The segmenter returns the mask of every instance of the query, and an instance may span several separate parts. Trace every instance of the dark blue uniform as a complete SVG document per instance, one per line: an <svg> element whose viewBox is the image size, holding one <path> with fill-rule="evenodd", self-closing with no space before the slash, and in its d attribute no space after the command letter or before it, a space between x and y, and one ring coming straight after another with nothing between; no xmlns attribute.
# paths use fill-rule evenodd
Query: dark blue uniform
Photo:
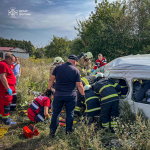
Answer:
<svg viewBox="0 0 150 150"><path fill-rule="evenodd" d="M121 85L121 92L120 96L126 97L124 96L126 96L128 91L128 87L125 80L124 79L120 79L119 81L119 85Z"/></svg>
<svg viewBox="0 0 150 150"><path fill-rule="evenodd" d="M113 117L118 117L119 114L118 111L119 98L116 90L115 89L113 84L107 79L102 79L97 82L96 83L94 87L94 90L97 95L98 93L101 99L101 113L100 115L103 129L104 128L109 127L109 123L110 124L111 130L114 132L113 128L118 126L116 121L113 121Z"/></svg>
<svg viewBox="0 0 150 150"><path fill-rule="evenodd" d="M85 92L85 98L86 96L85 105L86 106L85 113L84 112L83 116L88 116L86 117L91 118L90 120L89 118L89 123L90 125L93 121L93 117L99 115L100 113L100 108L101 110L100 105L100 103L99 96L95 94L93 90L88 90L86 91Z"/></svg>
<svg viewBox="0 0 150 150"><path fill-rule="evenodd" d="M97 80L96 81L96 76L94 75L95 76L91 75L90 75L88 76L82 77L81 79L83 86L88 85L90 85L96 82ZM80 98L81 94L78 92L77 93L77 103L75 109L75 115L76 113L79 117L80 115L81 107L85 107L85 106L82 102L81 104Z"/></svg>
<svg viewBox="0 0 150 150"><path fill-rule="evenodd" d="M61 111L64 104L65 104L66 112L67 116L66 121L66 133L68 132L72 132L72 128L74 115L74 110L76 103L76 94L77 90L76 86L76 82L81 82L81 79L79 70L72 64L68 62L67 63L60 65L57 66L54 70L52 74L53 75L56 77L55 92L54 94L53 109L52 122L51 120L50 130L51 134L55 134L59 121L59 115Z"/></svg>

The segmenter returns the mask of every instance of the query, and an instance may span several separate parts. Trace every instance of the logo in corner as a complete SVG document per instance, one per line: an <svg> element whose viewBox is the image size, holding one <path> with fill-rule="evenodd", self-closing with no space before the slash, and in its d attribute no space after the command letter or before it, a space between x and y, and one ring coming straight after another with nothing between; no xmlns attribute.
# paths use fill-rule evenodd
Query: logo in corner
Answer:
<svg viewBox="0 0 150 150"><path fill-rule="evenodd" d="M8 9L8 16L10 16L10 18L16 18L17 15L18 17L18 9L17 11L15 7L11 7L9 11Z"/></svg>

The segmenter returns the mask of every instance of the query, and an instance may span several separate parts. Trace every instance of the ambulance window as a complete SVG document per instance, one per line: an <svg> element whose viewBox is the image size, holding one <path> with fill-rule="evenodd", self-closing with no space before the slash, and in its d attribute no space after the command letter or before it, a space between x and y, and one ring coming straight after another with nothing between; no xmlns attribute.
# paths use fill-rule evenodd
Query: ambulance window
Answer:
<svg viewBox="0 0 150 150"><path fill-rule="evenodd" d="M123 78L116 78L118 79L114 78L110 78L116 83L118 83L118 86L115 86L115 88L118 93L118 94L121 99L125 99L127 96L129 92L129 87L127 81Z"/></svg>
<svg viewBox="0 0 150 150"><path fill-rule="evenodd" d="M132 99L136 102L150 104L150 79L133 79L132 82L133 93L132 94Z"/></svg>

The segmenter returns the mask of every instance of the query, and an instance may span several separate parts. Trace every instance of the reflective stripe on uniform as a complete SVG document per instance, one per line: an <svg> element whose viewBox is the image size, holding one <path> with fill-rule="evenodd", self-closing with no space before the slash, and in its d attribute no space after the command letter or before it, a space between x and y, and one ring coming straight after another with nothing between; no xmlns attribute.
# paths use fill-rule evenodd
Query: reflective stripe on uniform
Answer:
<svg viewBox="0 0 150 150"><path fill-rule="evenodd" d="M101 101L114 97L117 97L119 95L117 94L112 94L110 95L109 95L105 97L101 98Z"/></svg>
<svg viewBox="0 0 150 150"><path fill-rule="evenodd" d="M9 118L9 114L8 116L2 116L2 119L6 119Z"/></svg>
<svg viewBox="0 0 150 150"><path fill-rule="evenodd" d="M104 128L109 127L109 122L105 123L102 123L102 127L106 127Z"/></svg>
<svg viewBox="0 0 150 150"><path fill-rule="evenodd" d="M91 72L91 70L87 70L86 72Z"/></svg>
<svg viewBox="0 0 150 150"><path fill-rule="evenodd" d="M16 106L16 104L11 104L11 106Z"/></svg>
<svg viewBox="0 0 150 150"><path fill-rule="evenodd" d="M113 87L113 85L111 84L110 84L103 86L99 91L99 95L101 93L103 89L111 86Z"/></svg>
<svg viewBox="0 0 150 150"><path fill-rule="evenodd" d="M45 118L43 118L40 114L37 115L43 122Z"/></svg>
<svg viewBox="0 0 150 150"><path fill-rule="evenodd" d="M115 83L114 86L115 87L119 84L117 83Z"/></svg>
<svg viewBox="0 0 150 150"><path fill-rule="evenodd" d="M129 86L121 86L121 88L125 88Z"/></svg>
<svg viewBox="0 0 150 150"><path fill-rule="evenodd" d="M37 109L40 107L37 105L33 102L30 104L36 109Z"/></svg>
<svg viewBox="0 0 150 150"><path fill-rule="evenodd" d="M112 121L111 123L111 127L117 127L117 121Z"/></svg>
<svg viewBox="0 0 150 150"><path fill-rule="evenodd" d="M12 95L17 95L17 93L13 93Z"/></svg>
<svg viewBox="0 0 150 150"><path fill-rule="evenodd" d="M97 108L86 110L84 111L86 112L91 112L102 109L99 107Z"/></svg>
<svg viewBox="0 0 150 150"><path fill-rule="evenodd" d="M89 85L89 84L88 80L84 77L81 78L81 80L86 84L84 85Z"/></svg>
<svg viewBox="0 0 150 150"><path fill-rule="evenodd" d="M90 100L95 98L99 99L99 97L97 96L94 96L90 97L84 101L86 102Z"/></svg>
<svg viewBox="0 0 150 150"><path fill-rule="evenodd" d="M82 109L80 107L76 106L75 105L75 110L73 111L80 111Z"/></svg>

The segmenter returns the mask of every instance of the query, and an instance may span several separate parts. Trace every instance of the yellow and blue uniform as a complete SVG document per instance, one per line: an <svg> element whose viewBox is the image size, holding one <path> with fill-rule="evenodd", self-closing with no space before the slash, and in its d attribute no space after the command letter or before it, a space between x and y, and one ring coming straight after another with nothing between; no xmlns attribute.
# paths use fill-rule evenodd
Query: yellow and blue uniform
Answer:
<svg viewBox="0 0 150 150"><path fill-rule="evenodd" d="M85 104L86 108L85 111L84 116L93 116L91 117L96 116L100 114L100 108L101 110L100 106L100 102L99 97L98 95L94 93L94 91L90 89L91 90L86 90L85 93L86 101L85 99Z"/></svg>
<svg viewBox="0 0 150 150"><path fill-rule="evenodd" d="M90 85L96 82L97 80L96 81L96 76L93 76L89 75L91 76L86 76L81 78L81 79L83 86L88 85ZM77 103L75 108L75 112L74 113L78 115L79 116L80 116L80 112L82 107L86 107L85 106L80 100L81 93L80 95L79 91L77 91Z"/></svg>
<svg viewBox="0 0 150 150"><path fill-rule="evenodd" d="M94 89L95 93L99 95L101 99L101 104L100 102L101 108L101 112L100 116L102 124L102 127L105 128L110 126L112 131L114 132L113 128L116 127L117 127L117 122L112 119L118 117L119 113L118 108L119 103L119 99L118 94L114 87L114 84L107 79L103 79L105 78L102 79L97 82L96 83L94 87Z"/></svg>

